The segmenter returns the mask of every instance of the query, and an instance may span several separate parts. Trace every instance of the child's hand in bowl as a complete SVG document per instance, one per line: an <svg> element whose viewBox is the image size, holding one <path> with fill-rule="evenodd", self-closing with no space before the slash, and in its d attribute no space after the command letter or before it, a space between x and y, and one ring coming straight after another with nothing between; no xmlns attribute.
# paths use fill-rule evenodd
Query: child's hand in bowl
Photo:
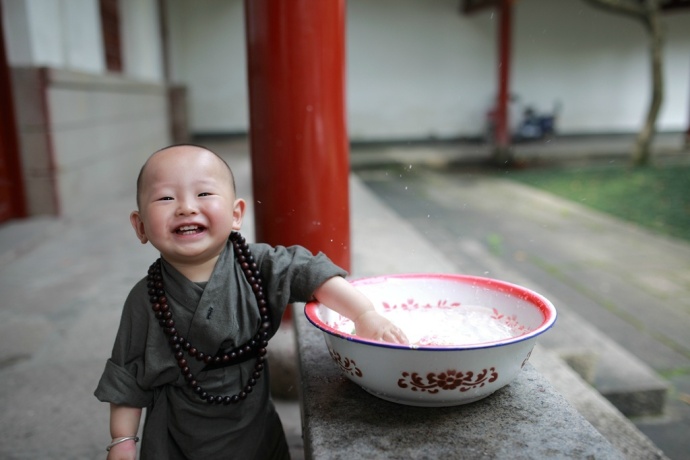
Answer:
<svg viewBox="0 0 690 460"><path fill-rule="evenodd" d="M363 313L354 320L356 335L366 339L388 342L390 343L408 345L409 341L401 329L374 310L370 310Z"/></svg>

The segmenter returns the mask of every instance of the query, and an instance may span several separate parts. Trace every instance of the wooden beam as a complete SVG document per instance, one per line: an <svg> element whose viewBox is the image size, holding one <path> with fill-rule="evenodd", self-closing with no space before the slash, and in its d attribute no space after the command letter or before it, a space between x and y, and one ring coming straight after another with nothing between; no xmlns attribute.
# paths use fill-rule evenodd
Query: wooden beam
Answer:
<svg viewBox="0 0 690 460"><path fill-rule="evenodd" d="M468 15L483 10L491 8L497 8L500 4L500 0L462 0L461 9L464 15Z"/></svg>
<svg viewBox="0 0 690 460"><path fill-rule="evenodd" d="M667 0L661 2L661 11L676 11L682 9L686 9L690 8L690 0Z"/></svg>

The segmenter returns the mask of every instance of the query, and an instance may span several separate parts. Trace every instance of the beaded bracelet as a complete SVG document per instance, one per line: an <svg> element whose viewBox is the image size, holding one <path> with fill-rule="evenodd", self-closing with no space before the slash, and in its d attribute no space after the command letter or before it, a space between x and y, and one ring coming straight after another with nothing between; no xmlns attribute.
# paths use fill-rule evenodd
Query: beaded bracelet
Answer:
<svg viewBox="0 0 690 460"><path fill-rule="evenodd" d="M135 436L128 436L126 437L122 437L118 438L106 446L106 450L108 453L111 449L111 448L121 443L129 440L133 440L135 443L139 442L139 437Z"/></svg>

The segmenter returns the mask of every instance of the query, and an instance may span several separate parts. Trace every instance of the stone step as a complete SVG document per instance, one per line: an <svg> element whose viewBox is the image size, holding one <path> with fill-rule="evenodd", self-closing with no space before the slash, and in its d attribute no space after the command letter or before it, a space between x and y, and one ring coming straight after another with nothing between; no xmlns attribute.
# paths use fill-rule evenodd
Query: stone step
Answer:
<svg viewBox="0 0 690 460"><path fill-rule="evenodd" d="M426 198L404 206L426 207L430 202L439 207L433 207L437 213L453 213L456 202L472 203L472 213L466 217L486 223L465 226L462 234L425 228L423 237L419 234L405 241L417 241L431 238L435 247L423 253L433 252L451 258L449 272L462 273L489 273L491 277L505 280L530 288L552 301L559 313L559 318L553 330L538 341L561 356L603 395L627 416L655 415L664 412L668 384L653 371L650 366L622 347L612 338L577 315L578 302L583 299L561 288L559 280L537 269L529 270L523 265L512 263L481 240L487 229L497 223L487 217L499 212L504 220L511 222L534 221L527 229L506 231L506 235L515 240L531 235L539 225L550 226L552 217L560 213L581 215L585 222L594 222L598 225L614 225L611 220L582 208L574 208L568 203L537 191L505 181L489 180L479 183L465 177L465 181L446 177L429 170L417 172L416 193ZM559 245L552 242L541 248L548 252L538 257L554 257L554 265L572 266L572 254L561 254ZM585 245L591 235L590 231L572 232L569 244ZM409 222L420 224L423 220L418 212L409 212ZM501 203L519 203L519 211L509 213ZM389 174L383 177L374 175L376 181L393 180ZM446 226L458 224L455 219L443 220ZM387 245L392 246L397 241L390 237ZM414 254L409 243L405 243L408 248L407 253ZM387 228L393 228L390 220L385 220ZM597 241L599 247L607 242Z"/></svg>
<svg viewBox="0 0 690 460"><path fill-rule="evenodd" d="M651 459L668 459L661 450L634 426L618 407L645 413L651 408L659 406L659 398L665 398L666 386L661 384L647 368L616 347L612 347L593 332L590 326L580 323L583 341L601 345L607 360L615 361L615 365L607 367L609 370L624 367L631 382L650 381L650 387L646 392L637 385L630 384L628 389L623 389L609 374L602 380L607 380L612 392L606 398L582 377L591 379L602 362L591 349L561 346L548 349L542 345L536 345L529 362L549 380L556 390L566 398L570 404L610 442L628 458ZM270 358L272 379L271 388L278 405L282 404L281 415L293 455L302 455L301 432L301 421L298 413L285 417L285 407L292 407L289 401L296 401L299 382L293 325L285 322L272 340ZM618 394L617 405L610 399L614 392ZM566 322L571 326L573 320L566 315ZM558 356L557 352L562 353L569 362Z"/></svg>
<svg viewBox="0 0 690 460"><path fill-rule="evenodd" d="M556 327L538 340L541 345L561 358L576 372L621 412L628 417L648 415L658 415L663 413L669 386L654 370L610 339L574 312L560 308Z"/></svg>
<svg viewBox="0 0 690 460"><path fill-rule="evenodd" d="M539 342L548 353L536 352L532 359L534 365L602 435L623 452L632 454L627 458L665 458L651 442L629 421L620 413L659 413L662 409L668 387L650 368L615 343L556 299L546 295L558 306L559 318L554 329L539 338ZM386 273L398 273L416 271L431 271L454 272L458 269L410 225L385 206L357 179L353 178L351 188L354 207L358 209L358 218L353 229L355 277ZM295 387L299 385L299 373L291 367L297 365L294 348L294 337L291 328L282 327L278 335L271 340L271 366L272 389L275 396L288 399L296 397ZM614 399L618 395L618 403L615 407L584 382L597 383ZM504 270L494 270L519 283L521 279L520 274ZM390 233L379 227L385 222L389 229L393 220L397 238L391 238ZM403 246L407 248L403 253L394 249ZM562 356L572 368L564 364L558 356Z"/></svg>
<svg viewBox="0 0 690 460"><path fill-rule="evenodd" d="M609 401L586 382L563 360L542 346L537 345L531 355L530 362L539 372L547 378L557 391L563 395L578 412L594 426L601 434L628 458L643 459L663 459L667 458L659 448L651 441Z"/></svg>

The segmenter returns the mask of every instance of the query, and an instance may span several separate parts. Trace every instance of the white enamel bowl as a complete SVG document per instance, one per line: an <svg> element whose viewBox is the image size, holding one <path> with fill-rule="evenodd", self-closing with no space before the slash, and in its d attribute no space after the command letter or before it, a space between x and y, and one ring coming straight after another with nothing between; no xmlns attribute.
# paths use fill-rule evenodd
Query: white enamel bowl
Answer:
<svg viewBox="0 0 690 460"><path fill-rule="evenodd" d="M406 274L360 279L351 283L372 300L377 310L385 313L394 310L396 315L414 312L418 315L420 309L486 307L491 313L483 318L482 325L488 319L499 322L498 326L510 328L511 336L503 339L458 345L433 345L403 346L361 339L352 334L352 323L319 303L313 302L306 305L305 313L309 321L323 332L330 355L345 376L373 395L386 400L406 405L434 407L460 405L483 399L511 382L528 360L537 338L555 323L557 312L549 300L531 290L506 282L480 277L444 274ZM433 335L435 325L419 321L419 327ZM410 336L421 332L402 329Z"/></svg>

